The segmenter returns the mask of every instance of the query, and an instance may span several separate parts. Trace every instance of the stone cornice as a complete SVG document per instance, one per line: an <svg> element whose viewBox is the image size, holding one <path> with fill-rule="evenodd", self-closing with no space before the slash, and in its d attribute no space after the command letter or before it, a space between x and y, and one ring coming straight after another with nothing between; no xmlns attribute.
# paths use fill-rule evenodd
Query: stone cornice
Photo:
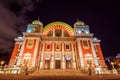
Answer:
<svg viewBox="0 0 120 80"><path fill-rule="evenodd" d="M41 33L33 33L23 32L23 35L26 37L40 37L41 35Z"/></svg>
<svg viewBox="0 0 120 80"><path fill-rule="evenodd" d="M92 38L94 34L93 33L89 34L84 33L80 34L75 34L75 37L78 38Z"/></svg>
<svg viewBox="0 0 120 80"><path fill-rule="evenodd" d="M42 37L43 41L74 41L76 39L73 37L43 37L43 39Z"/></svg>

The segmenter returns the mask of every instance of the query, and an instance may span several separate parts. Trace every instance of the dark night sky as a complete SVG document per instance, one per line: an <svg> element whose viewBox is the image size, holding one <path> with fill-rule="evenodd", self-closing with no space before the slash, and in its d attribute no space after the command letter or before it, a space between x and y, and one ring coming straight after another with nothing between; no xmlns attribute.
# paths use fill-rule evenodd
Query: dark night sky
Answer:
<svg viewBox="0 0 120 80"><path fill-rule="evenodd" d="M101 44L104 56L113 56L118 55L116 54L120 52L120 46L119 48L120 42L119 43L120 39L119 33L120 35L119 24L118 19L120 19L120 6L119 2L116 1L118 0L98 0L94 1L90 0L89 1L83 0L0 0L0 59L4 59L9 60L14 44L14 38L15 38L21 35L21 33L25 31L26 29L26 25L36 19L40 18L40 19L43 23L45 25L51 22L56 21L63 21L71 25L72 27L78 17L81 21L84 21L88 26L89 24L90 28L91 33L94 33L95 37L101 39Z"/></svg>

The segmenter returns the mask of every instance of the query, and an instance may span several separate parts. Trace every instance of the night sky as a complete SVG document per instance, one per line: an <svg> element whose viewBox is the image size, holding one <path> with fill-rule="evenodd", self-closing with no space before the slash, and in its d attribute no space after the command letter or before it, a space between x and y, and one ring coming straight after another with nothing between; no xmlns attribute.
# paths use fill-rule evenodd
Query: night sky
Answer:
<svg viewBox="0 0 120 80"><path fill-rule="evenodd" d="M119 27L120 27L119 23L120 15L120 3L115 0L98 0L94 1L90 0L89 1L83 0L0 0L0 59L9 60L10 57L14 46L14 38L19 37L17 36L22 36L22 31L23 33L26 29L26 25L30 23L34 20L39 18L43 23L44 26L49 23L51 22L58 21L63 21L71 25L72 27L75 22L76 22L77 18L82 21L86 24L90 26L90 29L91 33L94 33L94 36L101 40L101 45L103 52L103 54L105 57L110 56L116 56L120 51L120 46L119 48L120 42L120 31Z"/></svg>

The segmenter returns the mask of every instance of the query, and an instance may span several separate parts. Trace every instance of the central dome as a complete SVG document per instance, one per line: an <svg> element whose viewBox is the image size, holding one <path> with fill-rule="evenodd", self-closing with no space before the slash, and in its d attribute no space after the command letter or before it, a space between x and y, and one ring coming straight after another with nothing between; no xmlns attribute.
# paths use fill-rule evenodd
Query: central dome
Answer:
<svg viewBox="0 0 120 80"><path fill-rule="evenodd" d="M56 21L58 22L53 22L46 25L43 29L43 35L46 36L47 36L48 33L54 29L60 29L65 31L70 35L68 36L73 36L74 35L74 31L72 27L68 24L64 22L62 22Z"/></svg>

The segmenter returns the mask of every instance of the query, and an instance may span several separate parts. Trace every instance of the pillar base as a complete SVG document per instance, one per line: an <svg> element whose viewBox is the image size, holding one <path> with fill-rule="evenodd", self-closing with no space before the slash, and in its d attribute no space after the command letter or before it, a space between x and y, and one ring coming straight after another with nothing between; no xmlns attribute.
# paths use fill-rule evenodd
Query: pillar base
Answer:
<svg viewBox="0 0 120 80"><path fill-rule="evenodd" d="M42 62L40 62L40 69L44 69L44 63Z"/></svg>
<svg viewBox="0 0 120 80"><path fill-rule="evenodd" d="M65 61L64 63L63 61L61 66L63 66L60 68L65 69L66 69L66 66Z"/></svg>
<svg viewBox="0 0 120 80"><path fill-rule="evenodd" d="M73 62L73 69L77 70L76 69L76 62Z"/></svg>
<svg viewBox="0 0 120 80"><path fill-rule="evenodd" d="M54 69L54 62L51 62L50 67L50 69Z"/></svg>

